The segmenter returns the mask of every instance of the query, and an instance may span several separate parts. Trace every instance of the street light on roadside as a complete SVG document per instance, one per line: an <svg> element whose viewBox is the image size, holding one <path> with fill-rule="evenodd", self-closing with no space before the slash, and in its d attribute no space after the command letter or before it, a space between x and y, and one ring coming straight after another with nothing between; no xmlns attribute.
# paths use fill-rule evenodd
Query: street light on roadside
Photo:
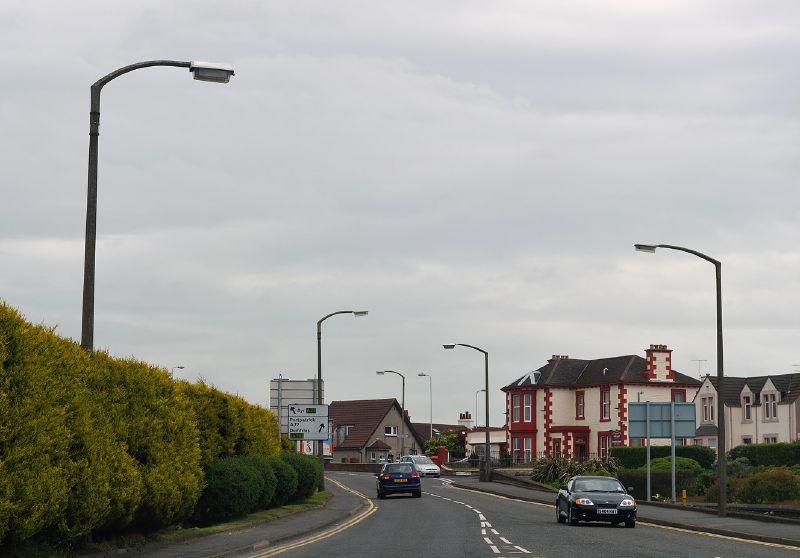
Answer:
<svg viewBox="0 0 800 558"><path fill-rule="evenodd" d="M316 401L318 405L323 405L322 375L321 346L322 327L322 323L329 318L336 315L345 314L351 314L356 317L368 316L368 311L360 310L358 311L353 310L339 311L328 314L317 321L317 361L318 367L317 374L316 397ZM325 490L324 471L324 464L323 445L321 441L317 441L317 454L320 464L323 468L323 474L320 479L318 489L320 492Z"/></svg>
<svg viewBox="0 0 800 558"><path fill-rule="evenodd" d="M663 248L685 252L696 256L713 264L715 268L716 286L716 314L717 336L717 404L718 410L717 414L718 420L717 462L718 482L718 516L723 517L727 516L726 457L725 450L726 446L725 433L726 432L723 396L725 392L724 387L723 346L722 311L721 278L721 262L700 252L683 247L663 244L652 245L642 244L635 244L635 250L650 253L655 253L657 248Z"/></svg>
<svg viewBox="0 0 800 558"><path fill-rule="evenodd" d="M100 79L91 86L89 145L87 210L86 219L85 248L81 339L82 349L93 351L96 232L97 210L98 144L99 138L100 106L100 94L103 86L112 80L131 71L147 67L160 66L183 67L189 69L195 80L223 83L227 83L234 72L232 67L215 63L162 60L153 60L133 64L118 69Z"/></svg>
<svg viewBox="0 0 800 558"><path fill-rule="evenodd" d="M176 369L178 369L183 370L185 367L181 365L177 366L172 367L171 371L174 376L174 374Z"/></svg>
<svg viewBox="0 0 800 558"><path fill-rule="evenodd" d="M401 456L405 455L405 406L404 402L405 382L405 376L398 372L390 370L386 370L384 371L376 371L376 374L381 375L385 375L386 373L395 374L401 377L402 381L401 416L402 414L401 425L401 432L400 436L401 442L401 451L400 449Z"/></svg>
<svg viewBox="0 0 800 558"><path fill-rule="evenodd" d="M485 448L485 467L481 472L481 476L480 480L486 482L491 481L491 461L490 448L489 415L489 367L488 352L475 346L461 343L450 343L443 345L444 349L453 349L457 346L467 347L483 353L485 358L485 416L486 425Z"/></svg>
<svg viewBox="0 0 800 558"><path fill-rule="evenodd" d="M474 423L477 428L478 422L478 394L482 392L485 392L487 390L484 388L480 388L482 389L477 390L475 394L475 421Z"/></svg>
<svg viewBox="0 0 800 558"><path fill-rule="evenodd" d="M429 391L430 413L430 439L433 439L432 414L432 378L430 374L422 373L422 372L417 375L420 377L428 377L429 381Z"/></svg>

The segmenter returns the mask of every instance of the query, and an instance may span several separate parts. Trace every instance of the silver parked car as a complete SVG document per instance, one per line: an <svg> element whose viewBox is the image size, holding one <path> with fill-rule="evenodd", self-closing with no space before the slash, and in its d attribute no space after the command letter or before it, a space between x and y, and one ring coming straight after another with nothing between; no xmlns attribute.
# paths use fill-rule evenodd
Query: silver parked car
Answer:
<svg viewBox="0 0 800 558"><path fill-rule="evenodd" d="M430 477L440 477L441 472L440 467L433 462L429 457L422 455L409 455L400 457L400 462L410 462L414 464L420 475Z"/></svg>

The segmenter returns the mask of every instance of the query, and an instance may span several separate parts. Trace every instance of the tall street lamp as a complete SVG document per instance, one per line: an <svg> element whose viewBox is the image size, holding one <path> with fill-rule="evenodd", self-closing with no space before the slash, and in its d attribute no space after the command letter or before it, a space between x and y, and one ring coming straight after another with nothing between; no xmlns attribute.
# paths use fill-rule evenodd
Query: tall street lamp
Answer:
<svg viewBox="0 0 800 558"><path fill-rule="evenodd" d="M178 365L180 366L176 366L172 367L171 371L174 376L174 374L176 369L183 370L185 367L182 365Z"/></svg>
<svg viewBox="0 0 800 558"><path fill-rule="evenodd" d="M486 425L485 448L485 465L481 472L480 480L487 482L491 480L491 466L490 443L489 420L489 361L488 352L480 348L468 344L458 343L443 344L444 349L453 349L457 346L467 347L483 353L485 358L485 419Z"/></svg>
<svg viewBox="0 0 800 558"><path fill-rule="evenodd" d="M152 66L167 66L188 68L196 80L220 83L227 83L234 74L233 68L226 65L198 62L163 60L153 60L133 64L118 69L95 82L91 87L89 143L87 208L86 221L82 318L81 345L85 350L93 351L94 316L95 264L97 201L98 151L100 112L100 94L103 86L112 80L131 71Z"/></svg>
<svg viewBox="0 0 800 558"><path fill-rule="evenodd" d="M432 378L430 374L420 372L418 375L420 377L428 377L429 381L429 391L430 413L430 439L433 439L433 430L432 423L433 425L432 416Z"/></svg>
<svg viewBox="0 0 800 558"><path fill-rule="evenodd" d="M727 497L726 476L726 449L724 403L723 396L724 392L722 310L721 279L721 262L704 254L694 250L678 246L662 244L653 245L635 244L635 250L654 254L657 248L665 248L689 253L713 264L715 268L716 282L716 314L717 336L717 368L718 438L717 447L718 455L717 462L719 494L718 499L718 516L723 517L727 516L726 504Z"/></svg>
<svg viewBox="0 0 800 558"><path fill-rule="evenodd" d="M339 311L331 313L321 318L317 323L317 361L318 367L317 374L316 397L316 401L318 405L323 405L322 374L321 347L322 323L333 316L343 314L351 314L356 317L368 316L368 311L359 311L349 310L347 311ZM317 442L317 454L320 464L323 468L323 471L318 488L319 491L325 491L324 470L324 466L323 443Z"/></svg>
<svg viewBox="0 0 800 558"><path fill-rule="evenodd" d="M486 391L485 388L481 388L483 389L476 390L475 397L475 426L479 425L478 424L478 394Z"/></svg>
<svg viewBox="0 0 800 558"><path fill-rule="evenodd" d="M401 443L401 451L400 449L401 456L405 455L405 406L404 402L405 382L405 376L398 372L390 370L383 371L376 371L376 374L380 375L384 375L388 373L397 375L401 377L402 381L402 387L401 410L402 417L401 424L401 431L400 435Z"/></svg>

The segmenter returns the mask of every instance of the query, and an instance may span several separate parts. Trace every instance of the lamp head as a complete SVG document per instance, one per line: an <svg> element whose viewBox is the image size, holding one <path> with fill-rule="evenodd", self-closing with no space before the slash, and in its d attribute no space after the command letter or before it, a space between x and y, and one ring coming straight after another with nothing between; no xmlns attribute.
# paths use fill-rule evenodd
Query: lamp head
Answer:
<svg viewBox="0 0 800 558"><path fill-rule="evenodd" d="M190 63L189 69L193 74L193 78L197 80L218 83L228 83L230 79L234 74L233 67L229 65L209 62L194 61Z"/></svg>
<svg viewBox="0 0 800 558"><path fill-rule="evenodd" d="M447 344L443 344L443 348L446 349L454 349L456 345L455 343L449 343Z"/></svg>
<svg viewBox="0 0 800 558"><path fill-rule="evenodd" d="M656 251L657 246L655 245L639 244L635 244L635 250L648 253L655 253Z"/></svg>
<svg viewBox="0 0 800 558"><path fill-rule="evenodd" d="M356 317L361 317L366 316L368 315L368 311L353 311L353 315Z"/></svg>
<svg viewBox="0 0 800 558"><path fill-rule="evenodd" d="M422 377L426 377L430 375L429 374L422 372L421 372L417 374L419 375L418 376Z"/></svg>
<svg viewBox="0 0 800 558"><path fill-rule="evenodd" d="M376 374L380 375L384 375L385 373L385 371L376 371Z"/></svg>

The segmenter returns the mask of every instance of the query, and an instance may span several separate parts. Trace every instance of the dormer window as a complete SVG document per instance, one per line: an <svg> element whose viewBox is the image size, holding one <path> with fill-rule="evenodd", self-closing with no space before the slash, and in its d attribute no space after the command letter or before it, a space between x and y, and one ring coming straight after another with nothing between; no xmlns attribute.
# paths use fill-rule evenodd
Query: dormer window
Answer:
<svg viewBox="0 0 800 558"><path fill-rule="evenodd" d="M768 393L766 394L762 394L764 414L764 420L777 420L777 393Z"/></svg>
<svg viewBox="0 0 800 558"><path fill-rule="evenodd" d="M752 400L751 395L743 395L742 398L743 420L748 421L753 420L751 415L752 411L751 406L752 408Z"/></svg>

